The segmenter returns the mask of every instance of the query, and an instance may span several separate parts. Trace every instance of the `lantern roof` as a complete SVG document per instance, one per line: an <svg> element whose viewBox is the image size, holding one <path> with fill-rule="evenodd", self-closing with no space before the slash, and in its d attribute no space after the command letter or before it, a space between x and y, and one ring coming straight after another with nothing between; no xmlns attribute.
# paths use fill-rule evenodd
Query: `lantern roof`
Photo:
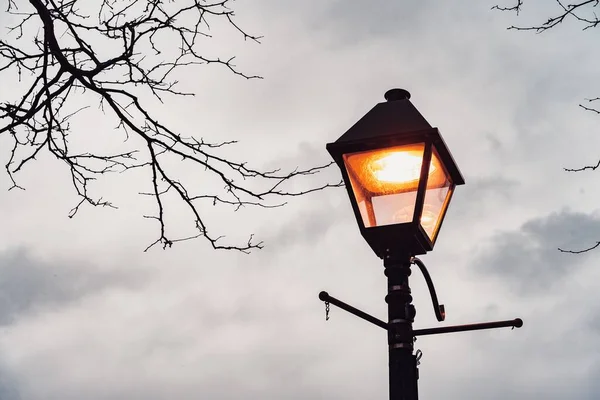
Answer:
<svg viewBox="0 0 600 400"><path fill-rule="evenodd" d="M411 94L405 89L389 89L385 94L386 102L379 103L334 142L327 144L326 148L341 168L342 166L342 153L367 150L377 148L418 142L425 139L433 143L445 166L449 171L455 184L459 185L464 184L464 179L438 129L431 126L410 101Z"/></svg>
<svg viewBox="0 0 600 400"><path fill-rule="evenodd" d="M386 102L379 103L334 142L339 144L344 143L369 140L392 135L399 135L432 129L432 127L410 101L410 93L403 89L392 89L385 93Z"/></svg>

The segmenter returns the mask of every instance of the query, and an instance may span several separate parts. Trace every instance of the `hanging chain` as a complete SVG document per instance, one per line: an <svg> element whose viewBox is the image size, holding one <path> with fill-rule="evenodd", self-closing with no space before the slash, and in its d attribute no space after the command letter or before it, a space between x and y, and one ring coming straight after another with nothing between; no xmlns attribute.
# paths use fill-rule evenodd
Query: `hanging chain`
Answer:
<svg viewBox="0 0 600 400"><path fill-rule="evenodd" d="M416 364L417 366L420 365L420 361L423 355L423 352L419 349L418 349L415 354L416 358Z"/></svg>
<svg viewBox="0 0 600 400"><path fill-rule="evenodd" d="M329 319L330 305L330 303L329 302L325 301L325 313L326 321L330 320Z"/></svg>

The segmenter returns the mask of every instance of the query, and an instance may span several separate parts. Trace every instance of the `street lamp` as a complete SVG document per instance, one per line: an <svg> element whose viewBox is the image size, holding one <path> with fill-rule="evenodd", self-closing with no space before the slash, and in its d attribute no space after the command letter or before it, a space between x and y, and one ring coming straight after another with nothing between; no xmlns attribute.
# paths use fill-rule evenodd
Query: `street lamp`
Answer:
<svg viewBox="0 0 600 400"><path fill-rule="evenodd" d="M361 234L376 254L384 260L385 274L388 279L388 293L385 299L388 305L388 322L381 321L323 292L318 297L328 305L333 304L388 331L390 400L414 400L418 399L417 380L417 355L413 354L415 336L505 327L522 327L522 319L439 328L413 330L412 325L416 313L408 281L412 265L417 265L423 274L430 292L436 317L441 323L445 318L445 307L439 304L432 280L423 262L415 257L433 249L455 188L465 182L438 129L431 126L410 101L410 93L402 89L391 89L385 95L386 102L379 103L336 141L326 145L327 149L340 168Z"/></svg>

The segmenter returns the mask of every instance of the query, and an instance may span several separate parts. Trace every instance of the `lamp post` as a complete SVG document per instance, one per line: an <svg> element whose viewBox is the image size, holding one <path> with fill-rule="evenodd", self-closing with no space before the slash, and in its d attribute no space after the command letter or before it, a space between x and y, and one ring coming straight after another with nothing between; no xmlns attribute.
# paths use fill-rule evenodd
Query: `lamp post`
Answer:
<svg viewBox="0 0 600 400"><path fill-rule="evenodd" d="M445 318L445 307L439 304L432 280L424 264L415 256L424 254L433 249L455 188L465 182L438 129L431 126L410 101L410 93L402 89L391 89L385 95L386 102L378 104L338 139L326 147L340 169L361 234L375 253L383 262L388 282L388 293L385 300L388 305L388 322L381 321L323 292L318 297L328 305L332 304L387 330L389 350L389 391L391 400L418 400L417 381L418 377L417 356L413 353L415 336L503 327L521 327L523 322L519 319L486 323L416 330L412 326L416 313L409 284L412 265L417 265L423 274L430 292L436 316L441 323Z"/></svg>

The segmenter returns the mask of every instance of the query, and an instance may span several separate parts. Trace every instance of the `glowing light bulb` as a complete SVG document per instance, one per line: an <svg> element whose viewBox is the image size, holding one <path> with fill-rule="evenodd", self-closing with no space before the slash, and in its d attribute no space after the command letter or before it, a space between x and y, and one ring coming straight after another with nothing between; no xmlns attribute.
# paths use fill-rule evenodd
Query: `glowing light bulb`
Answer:
<svg viewBox="0 0 600 400"><path fill-rule="evenodd" d="M421 217L420 221L422 226L427 230L433 230L435 222L436 222L436 216L433 212L426 210L424 210Z"/></svg>
<svg viewBox="0 0 600 400"><path fill-rule="evenodd" d="M400 183L406 183L416 181L420 178L422 159L422 153L415 153L403 151L388 153L388 154L371 162L370 168L373 175L379 182ZM430 166L429 174L433 173L436 169L432 162Z"/></svg>

